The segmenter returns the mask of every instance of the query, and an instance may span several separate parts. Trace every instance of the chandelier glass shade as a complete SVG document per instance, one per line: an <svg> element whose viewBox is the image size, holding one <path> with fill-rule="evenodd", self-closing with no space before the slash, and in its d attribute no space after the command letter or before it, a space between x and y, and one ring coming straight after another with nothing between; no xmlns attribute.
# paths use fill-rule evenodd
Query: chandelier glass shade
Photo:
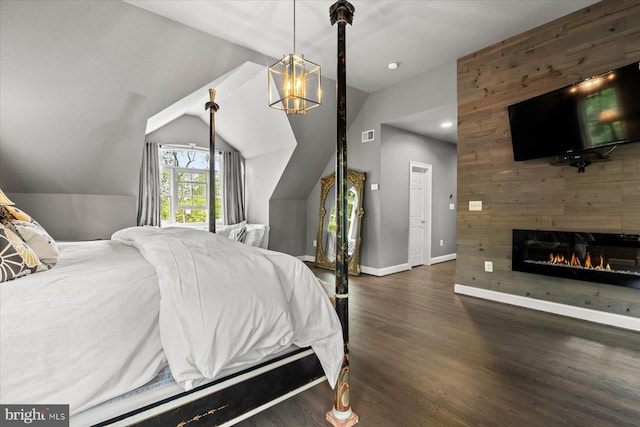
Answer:
<svg viewBox="0 0 640 427"><path fill-rule="evenodd" d="M303 55L290 54L284 55L282 59L271 66L268 71L269 77L269 106L278 109L283 110L288 114L303 114L321 104L321 77L320 66L310 61L304 59Z"/></svg>
<svg viewBox="0 0 640 427"><path fill-rule="evenodd" d="M286 55L279 61L269 67L268 72L268 85L269 107L283 110L288 114L303 114L321 104L322 97L321 88L321 75L320 66L310 61L304 59L304 55L296 55L295 50L295 0L293 0L293 53Z"/></svg>

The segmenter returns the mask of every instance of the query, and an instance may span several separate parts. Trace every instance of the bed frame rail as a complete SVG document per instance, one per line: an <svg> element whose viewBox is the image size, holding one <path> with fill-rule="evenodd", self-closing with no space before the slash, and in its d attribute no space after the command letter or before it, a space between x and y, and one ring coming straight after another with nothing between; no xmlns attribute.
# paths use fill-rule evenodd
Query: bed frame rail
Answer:
<svg viewBox="0 0 640 427"><path fill-rule="evenodd" d="M219 380L192 390L103 422L96 426L182 427L211 426L231 426L286 399L326 380L323 370L317 357L311 349L304 349L259 366Z"/></svg>

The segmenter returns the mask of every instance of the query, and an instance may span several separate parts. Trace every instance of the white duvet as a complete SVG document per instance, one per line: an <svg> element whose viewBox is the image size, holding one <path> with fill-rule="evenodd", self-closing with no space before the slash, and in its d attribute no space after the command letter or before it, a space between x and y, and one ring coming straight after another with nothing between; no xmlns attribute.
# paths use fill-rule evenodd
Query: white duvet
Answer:
<svg viewBox="0 0 640 427"><path fill-rule="evenodd" d="M136 247L158 272L161 297L160 310L160 333L162 344L174 377L185 389L204 379L211 379L223 368L259 361L268 355L294 344L300 347L311 346L321 362L330 384L334 386L343 360L343 341L339 320L323 288L313 274L300 260L285 254L245 245L210 233L180 228L135 227L119 231L113 235L113 239Z"/></svg>
<svg viewBox="0 0 640 427"><path fill-rule="evenodd" d="M222 369L259 361L268 355L294 344L301 347L311 346L321 362L330 384L334 386L342 361L343 349L341 328L336 314L321 285L302 262L288 255L248 246L205 232L186 229L161 229L150 227L136 227L116 232L111 241L62 244L60 262L51 270L0 284L0 403L33 403L70 404L72 414L147 383L168 360L174 378L186 389L215 376Z"/></svg>

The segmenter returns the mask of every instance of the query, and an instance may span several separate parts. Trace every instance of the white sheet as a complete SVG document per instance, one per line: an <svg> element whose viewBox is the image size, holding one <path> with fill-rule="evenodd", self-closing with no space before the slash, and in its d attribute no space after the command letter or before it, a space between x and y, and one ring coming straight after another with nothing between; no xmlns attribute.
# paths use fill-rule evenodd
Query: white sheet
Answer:
<svg viewBox="0 0 640 427"><path fill-rule="evenodd" d="M60 253L58 264L50 270L0 284L0 401L4 404L69 404L72 414L140 386L151 380L166 363L160 343L158 321L160 297L156 271L135 249L112 241L59 243Z"/></svg>
<svg viewBox="0 0 640 427"><path fill-rule="evenodd" d="M339 320L321 285L309 269L299 260L288 255L245 245L210 233L180 228L133 227L115 233L113 239L135 246L158 271L161 298L160 309L160 332L162 344L174 377L183 387L188 388L215 376L221 369L257 361L292 344L302 347L311 346L321 362L330 384L334 386L342 363L343 343Z"/></svg>

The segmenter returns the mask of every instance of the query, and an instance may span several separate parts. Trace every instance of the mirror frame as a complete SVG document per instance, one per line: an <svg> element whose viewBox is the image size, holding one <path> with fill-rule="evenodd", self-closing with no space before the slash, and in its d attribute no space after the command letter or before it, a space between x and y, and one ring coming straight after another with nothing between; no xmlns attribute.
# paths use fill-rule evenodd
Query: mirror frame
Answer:
<svg viewBox="0 0 640 427"><path fill-rule="evenodd" d="M355 220L357 229L355 241L355 246L353 252L349 258L348 265L348 270L349 274L356 275L360 275L360 257L361 235L361 224L364 213L363 204L364 182L367 175L363 172L358 172L351 170L347 170L347 184L353 185L358 197ZM335 261L330 261L326 256L323 243L324 220L327 213L325 206L327 196L331 189L335 187L336 176L335 172L321 178L321 188L316 249L315 266L328 269L335 269Z"/></svg>

